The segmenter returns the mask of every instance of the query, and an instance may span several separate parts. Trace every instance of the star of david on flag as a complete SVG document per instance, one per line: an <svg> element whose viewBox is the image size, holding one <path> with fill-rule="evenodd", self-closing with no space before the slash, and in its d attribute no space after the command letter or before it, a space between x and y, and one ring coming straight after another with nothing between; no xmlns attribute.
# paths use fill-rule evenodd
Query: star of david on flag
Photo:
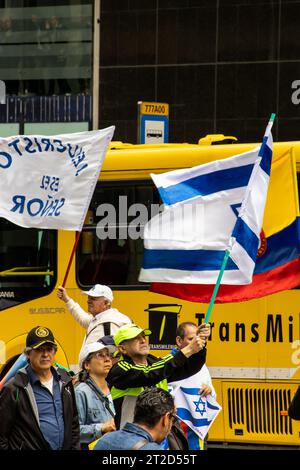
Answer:
<svg viewBox="0 0 300 470"><path fill-rule="evenodd" d="M195 412L199 412L202 417L205 412L206 412L206 405L205 401L200 395L198 401L194 401L193 403L195 404Z"/></svg>

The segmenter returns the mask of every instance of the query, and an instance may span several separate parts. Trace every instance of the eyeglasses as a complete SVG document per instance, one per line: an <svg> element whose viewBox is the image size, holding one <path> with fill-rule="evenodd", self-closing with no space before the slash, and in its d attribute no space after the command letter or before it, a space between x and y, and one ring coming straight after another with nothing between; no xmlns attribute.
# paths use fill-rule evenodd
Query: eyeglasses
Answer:
<svg viewBox="0 0 300 470"><path fill-rule="evenodd" d="M178 419L175 413L171 413L170 411L169 415L170 419L172 421L173 425Z"/></svg>
<svg viewBox="0 0 300 470"><path fill-rule="evenodd" d="M33 349L35 351L39 353L54 353L58 350L57 349L55 346L40 346L40 347Z"/></svg>
<svg viewBox="0 0 300 470"><path fill-rule="evenodd" d="M100 358L103 359L107 357L111 359L111 356L109 352L105 352L100 351L93 353L92 357Z"/></svg>

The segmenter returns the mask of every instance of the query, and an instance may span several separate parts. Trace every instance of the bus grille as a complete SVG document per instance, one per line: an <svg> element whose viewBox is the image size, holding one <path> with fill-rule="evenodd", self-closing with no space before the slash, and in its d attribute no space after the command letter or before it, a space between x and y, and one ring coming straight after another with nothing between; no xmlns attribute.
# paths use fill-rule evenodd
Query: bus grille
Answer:
<svg viewBox="0 0 300 470"><path fill-rule="evenodd" d="M231 429L241 426L249 433L262 434L289 435L293 434L292 427L292 421L287 415L286 411L291 400L291 389L253 388L248 387L242 388L237 388L230 387L227 389L228 409L228 422Z"/></svg>

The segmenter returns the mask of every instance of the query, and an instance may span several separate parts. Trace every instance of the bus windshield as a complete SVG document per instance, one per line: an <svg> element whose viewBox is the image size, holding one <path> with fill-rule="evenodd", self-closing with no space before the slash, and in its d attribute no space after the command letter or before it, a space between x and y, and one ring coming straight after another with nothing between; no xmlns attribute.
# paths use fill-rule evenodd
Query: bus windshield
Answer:
<svg viewBox="0 0 300 470"><path fill-rule="evenodd" d="M145 286L139 285L138 278L143 256L143 241L142 234L145 223L161 209L158 191L150 181L133 181L108 183L102 182L98 184L93 196L82 233L77 251L77 281L81 288L85 288L97 283L106 284L119 287L138 286L145 289Z"/></svg>
<svg viewBox="0 0 300 470"><path fill-rule="evenodd" d="M53 289L56 283L56 231L52 230L34 229L25 228L15 225L4 219L0 218L0 310L13 306L26 301L46 295Z"/></svg>

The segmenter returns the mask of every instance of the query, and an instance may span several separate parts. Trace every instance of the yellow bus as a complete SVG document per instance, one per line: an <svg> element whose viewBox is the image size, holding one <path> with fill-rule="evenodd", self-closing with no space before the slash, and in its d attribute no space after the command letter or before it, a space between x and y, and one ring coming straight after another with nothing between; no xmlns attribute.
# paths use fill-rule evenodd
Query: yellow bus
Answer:
<svg viewBox="0 0 300 470"><path fill-rule="evenodd" d="M189 302L149 292L148 287L137 282L143 254L143 241L139 233L142 224L139 211L147 206L150 219L152 210L161 204L150 177L151 172L157 173L192 166L227 157L252 149L259 144L222 143L223 136L210 136L196 144L133 145L113 142L106 157L100 177L92 199L66 286L69 294L85 308L87 298L80 293L97 283L110 285L115 293L114 306L143 327L149 327L153 332L149 342L154 354L165 355L174 344L176 325L184 321L202 322L208 305ZM208 434L211 445L219 443L292 446L299 445L300 425L287 416L286 411L299 382L300 372L300 290L294 289L247 302L215 305L211 319L213 331L208 347L207 365L210 369L219 402L223 408ZM55 288L62 283L75 237L75 232L25 229L0 218L0 361L2 378L23 349L28 330L37 325L48 326L54 333L59 345L57 362L77 370L78 354L85 332L75 321L62 302L57 297ZM300 142L274 143L274 159L292 146L300 166ZM258 341L251 341L254 324L259 334ZM279 329L284 338L279 339Z"/></svg>

